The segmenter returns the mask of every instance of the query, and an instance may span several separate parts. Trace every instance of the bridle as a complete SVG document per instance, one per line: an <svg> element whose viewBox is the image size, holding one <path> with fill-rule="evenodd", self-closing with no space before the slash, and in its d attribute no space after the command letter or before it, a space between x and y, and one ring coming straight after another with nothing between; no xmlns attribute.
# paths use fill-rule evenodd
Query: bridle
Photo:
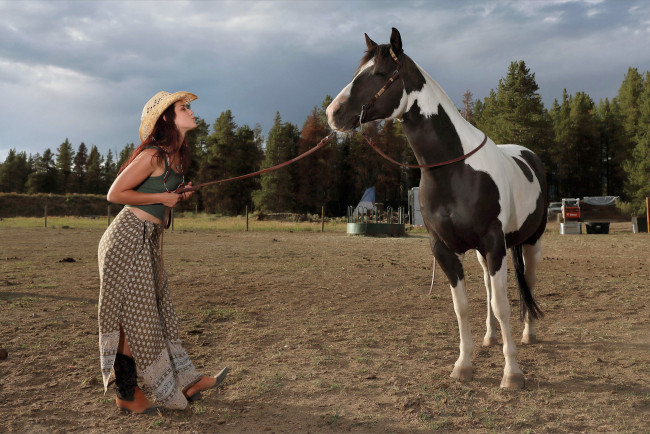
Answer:
<svg viewBox="0 0 650 434"><path fill-rule="evenodd" d="M399 166L411 168L432 168L444 166L466 159L482 148L487 143L487 135L484 135L484 138L480 145L468 153L453 159L441 162L422 165L414 165L401 163L390 157L380 150L364 132L363 125L368 111L378 99L394 82L398 77L400 73L401 63L391 47L389 51L391 56L397 65L395 70L386 82L370 100L367 104L363 105L359 116L358 125L364 138L370 147L387 160Z"/></svg>

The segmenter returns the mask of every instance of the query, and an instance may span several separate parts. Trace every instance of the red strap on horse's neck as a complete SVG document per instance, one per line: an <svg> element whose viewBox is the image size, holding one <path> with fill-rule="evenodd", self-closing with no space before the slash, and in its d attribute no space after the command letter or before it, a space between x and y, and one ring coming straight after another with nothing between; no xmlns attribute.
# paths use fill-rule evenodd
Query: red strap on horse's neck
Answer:
<svg viewBox="0 0 650 434"><path fill-rule="evenodd" d="M401 163L393 159L380 150L372 141L372 140L362 133L364 137L367 142L376 152L387 160L395 164L403 167L414 168L431 168L443 166L451 164L466 159L475 153L479 150L486 144L487 140L487 134L484 138L480 145L478 146L470 152L454 159L436 163L421 165L413 165Z"/></svg>

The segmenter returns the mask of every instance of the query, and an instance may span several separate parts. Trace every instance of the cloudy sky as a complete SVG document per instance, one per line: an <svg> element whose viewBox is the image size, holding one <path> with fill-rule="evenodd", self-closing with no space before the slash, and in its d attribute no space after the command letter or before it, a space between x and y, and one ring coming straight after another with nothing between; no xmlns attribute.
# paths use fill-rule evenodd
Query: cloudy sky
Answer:
<svg viewBox="0 0 650 434"><path fill-rule="evenodd" d="M459 107L465 90L469 89L476 99L483 99L505 74L511 61L523 60L535 75L545 106L549 107L565 87L571 95L583 90L596 101L614 97L629 67L636 67L641 73L650 70L650 2L642 0L451 0L405 1L359 0L182 1L0 0L0 94L5 102L0 107L0 162L11 148L33 154L56 148L68 137L75 150L80 144L97 145L101 153L118 152L128 143L136 142L142 107L158 90L191 91L200 97L191 105L196 114L211 123L224 111L230 108L238 125L260 125L266 135L278 110L283 119L300 127L315 106L319 106L327 94L335 96L351 79L365 48L364 31L379 43L387 43L393 26L401 31L405 52L433 76Z"/></svg>

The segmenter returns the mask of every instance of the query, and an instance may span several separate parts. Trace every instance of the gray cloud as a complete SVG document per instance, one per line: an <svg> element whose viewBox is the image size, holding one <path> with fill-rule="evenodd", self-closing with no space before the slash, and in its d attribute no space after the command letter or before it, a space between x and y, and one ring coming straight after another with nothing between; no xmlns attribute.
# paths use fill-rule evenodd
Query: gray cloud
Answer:
<svg viewBox="0 0 650 434"><path fill-rule="evenodd" d="M149 97L160 90L188 90L200 95L192 109L211 124L222 111L231 109L238 125L260 123L267 133L277 110L285 120L301 126L313 107L320 105L326 94L335 95L349 80L364 50L363 33L367 32L377 43L386 43L393 25L401 30L406 52L435 78L458 105L466 89L483 99L505 74L510 61L524 60L535 75L547 107L566 87L569 92L586 91L595 101L614 97L629 66L649 71L650 4L642 1L537 0L523 1L263 1L0 1L0 90L5 102L0 110L0 161L11 147L33 153L55 148L68 137L76 149L80 142L97 145L103 154L137 140L140 110Z"/></svg>

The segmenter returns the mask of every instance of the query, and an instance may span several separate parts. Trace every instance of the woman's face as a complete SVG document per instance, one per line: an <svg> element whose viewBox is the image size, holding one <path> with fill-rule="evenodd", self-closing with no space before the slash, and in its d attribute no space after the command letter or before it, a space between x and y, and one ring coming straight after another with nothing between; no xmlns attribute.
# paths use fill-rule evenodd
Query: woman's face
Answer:
<svg viewBox="0 0 650 434"><path fill-rule="evenodd" d="M197 127L193 112L189 108L183 101L178 101L174 104L175 114L175 124L179 131L184 135L187 132Z"/></svg>

